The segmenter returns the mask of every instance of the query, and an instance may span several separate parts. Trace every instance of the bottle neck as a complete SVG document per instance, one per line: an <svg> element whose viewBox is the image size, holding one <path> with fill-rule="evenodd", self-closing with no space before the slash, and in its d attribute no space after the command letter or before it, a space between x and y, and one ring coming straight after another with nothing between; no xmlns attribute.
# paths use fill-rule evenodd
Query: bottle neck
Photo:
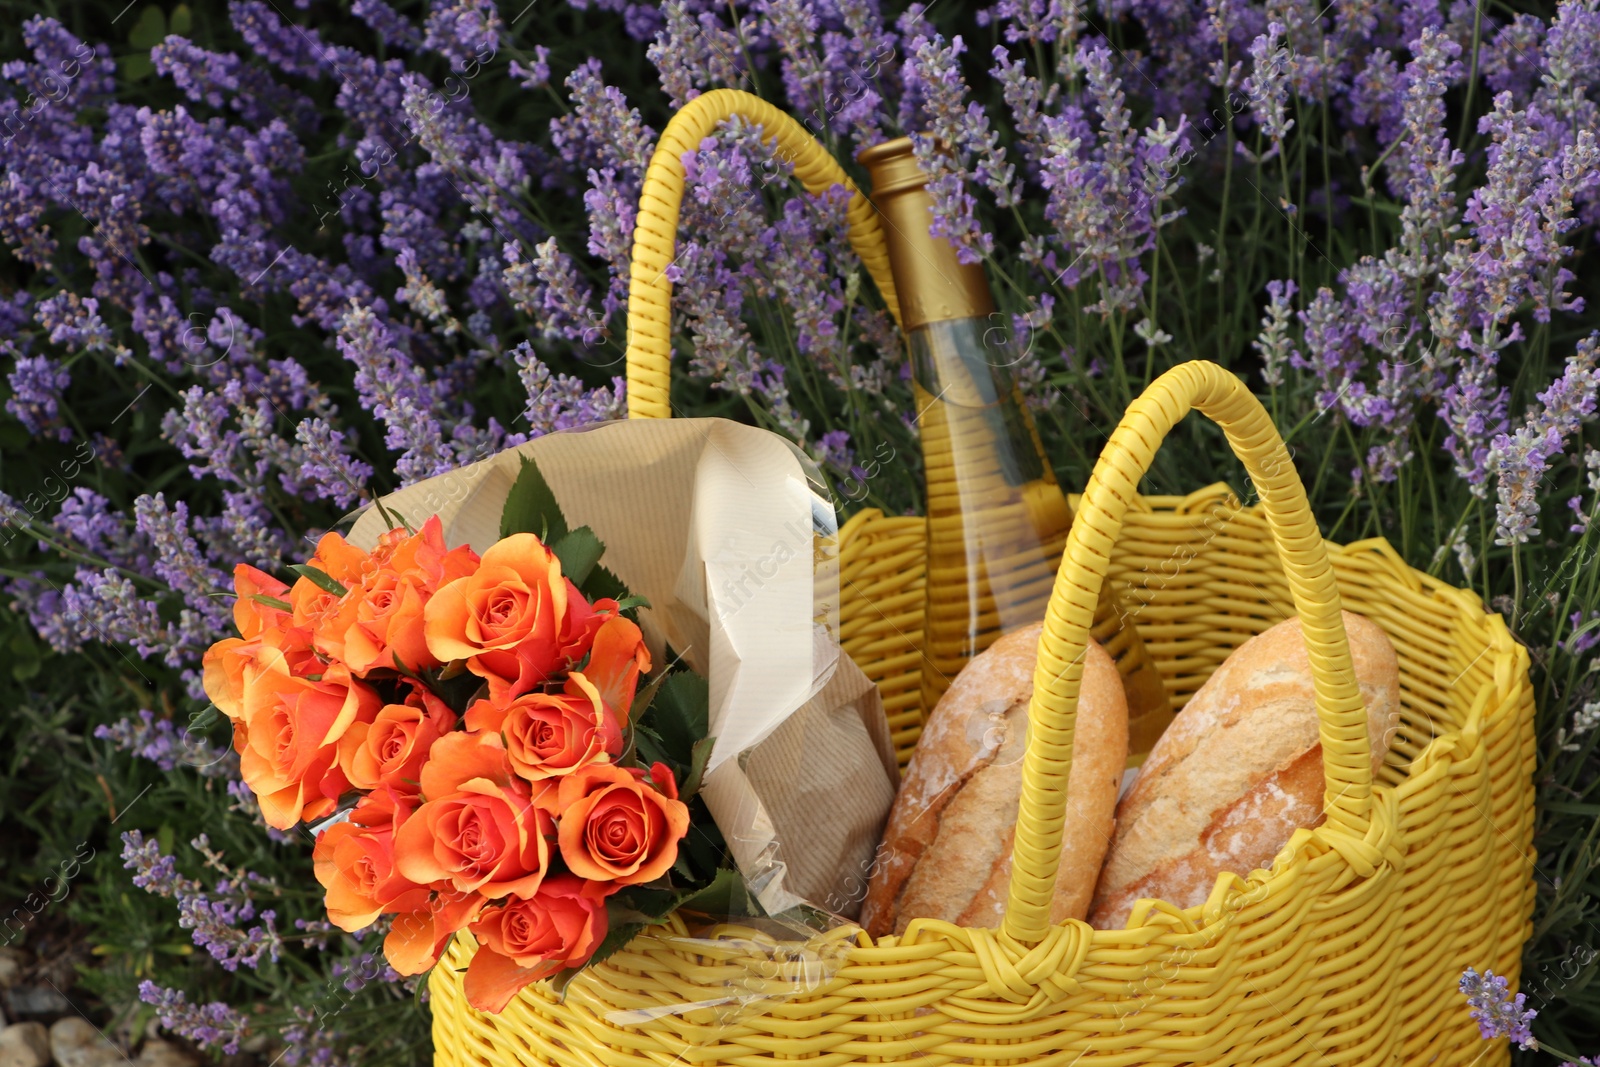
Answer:
<svg viewBox="0 0 1600 1067"><path fill-rule="evenodd" d="M901 309L902 327L907 335L930 323L976 318L987 319L996 312L982 264L961 264L954 247L945 239L931 235L933 200L908 138L901 138L864 150L857 158L868 169L872 188L871 199L882 220L891 268Z"/></svg>

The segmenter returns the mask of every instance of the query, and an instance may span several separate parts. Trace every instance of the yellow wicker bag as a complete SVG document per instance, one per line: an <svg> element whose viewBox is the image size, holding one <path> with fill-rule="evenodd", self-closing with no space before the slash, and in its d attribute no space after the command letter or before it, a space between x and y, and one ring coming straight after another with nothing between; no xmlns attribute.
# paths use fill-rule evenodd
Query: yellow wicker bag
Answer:
<svg viewBox="0 0 1600 1067"><path fill-rule="evenodd" d="M1168 371L1134 402L1107 444L1078 506L1041 641L1008 908L1000 931L916 919L903 936L875 940L846 928L832 933L842 965L809 987L780 972L774 986L805 991L729 1015L709 1007L628 1021L666 1006L703 1001L749 978L750 932L730 928L727 952L686 940L682 919L642 936L571 982L564 999L535 984L494 1017L466 1007L460 977L475 948L462 933L430 980L436 1061L444 1067L556 1064L565 1067L843 1065L915 1062L1066 1067L1070 1064L1506 1064L1505 1041L1484 1047L1455 984L1467 965L1516 977L1531 918L1534 738L1527 655L1477 597L1410 569L1381 538L1344 546L1323 542L1285 448L1261 406L1232 374L1197 361ZM1102 581L1118 582L1177 708L1242 641L1297 611L1312 650L1327 788L1324 825L1295 833L1269 870L1221 877L1205 905L1187 909L1145 900L1121 931L1047 922L1061 831L1083 646ZM750 95L721 90L696 99L667 126L648 174L636 238L630 299L629 400L633 416L667 416L669 263L684 175L678 157L734 112L763 125L813 190L848 179L793 121ZM918 684L923 522L861 512L841 529L845 647L880 685L906 751L919 731ZM1138 497L1135 489L1166 433L1193 407L1221 424L1262 498L1243 508L1221 484L1181 497ZM1340 604L1381 624L1398 651L1404 723L1376 779L1340 617ZM852 242L895 308L871 205L858 194L851 210Z"/></svg>

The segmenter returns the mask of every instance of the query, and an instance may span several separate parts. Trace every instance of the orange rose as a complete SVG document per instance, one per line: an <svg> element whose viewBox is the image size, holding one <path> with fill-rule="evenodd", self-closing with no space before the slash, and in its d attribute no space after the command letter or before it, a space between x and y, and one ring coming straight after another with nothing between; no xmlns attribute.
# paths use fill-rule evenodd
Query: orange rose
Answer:
<svg viewBox="0 0 1600 1067"><path fill-rule="evenodd" d="M322 572L346 589L346 595L340 597L324 589L307 577L299 577L289 589L286 599L292 606L292 625L315 634L314 643L319 651L336 658L342 647L343 634L353 620L344 610L351 599L350 590L359 587L370 565L368 553L349 543L338 533L330 532L321 538L308 565Z"/></svg>
<svg viewBox="0 0 1600 1067"><path fill-rule="evenodd" d="M467 729L501 735L513 770L531 783L564 775L590 764L621 753L623 737L617 718L609 713L594 686L578 673L570 674L563 694L527 693L504 704L482 699L466 711Z"/></svg>
<svg viewBox="0 0 1600 1067"><path fill-rule="evenodd" d="M439 587L475 571L480 561L468 546L446 550L439 520L435 515L414 536L397 529L384 535L370 557L359 589L342 603L336 618L326 625L326 651L347 663L357 674L394 667L396 658L414 673L440 665L440 660L427 650L422 609Z"/></svg>
<svg viewBox="0 0 1600 1067"><path fill-rule="evenodd" d="M561 779L558 794L560 852L571 872L592 881L617 887L649 882L663 875L677 859L678 843L688 831L689 817L687 806L677 799L676 783L670 769L659 763L652 765L647 785L643 769L594 764Z"/></svg>
<svg viewBox="0 0 1600 1067"><path fill-rule="evenodd" d="M549 837L555 832L551 813L533 800L525 784L513 780L505 751L496 735L452 733L436 742L422 771L422 790L427 800L396 834L396 862L402 874L420 884L437 884L492 899L509 894L532 896L546 873L550 859Z"/></svg>
<svg viewBox="0 0 1600 1067"><path fill-rule="evenodd" d="M430 751L429 758L423 765L420 781L424 796L438 798L457 791L466 782L480 777L497 786L519 786L527 792L527 783L521 783L512 771L502 740L497 734L486 732L451 732L439 739Z"/></svg>
<svg viewBox="0 0 1600 1067"><path fill-rule="evenodd" d="M455 729L456 715L442 701L421 687L415 687L406 704L383 706L371 723L356 722L351 725L339 742L340 763L352 786L363 791L386 786L412 797L419 791L421 769L435 740Z"/></svg>
<svg viewBox="0 0 1600 1067"><path fill-rule="evenodd" d="M487 549L475 573L443 585L423 609L427 649L441 662L464 660L470 671L488 682L491 698L504 701L528 691L566 664L561 645L566 629L571 585L561 574L559 561L533 534L515 534Z"/></svg>
<svg viewBox="0 0 1600 1067"><path fill-rule="evenodd" d="M393 840L396 829L406 821L414 801L394 791L382 790L363 797L347 821L330 826L317 837L313 855L315 876L325 889L325 905L330 921L341 929L353 932L367 927L383 913L415 911L428 905L428 890L404 878L395 869Z"/></svg>
<svg viewBox="0 0 1600 1067"><path fill-rule="evenodd" d="M430 592L447 583L474 572L481 561L471 547L463 545L452 549L446 549L440 519L435 514L413 535L402 529L394 529L381 536L370 557L374 566L417 577Z"/></svg>
<svg viewBox="0 0 1600 1067"><path fill-rule="evenodd" d="M233 617L241 637L218 640L205 652L202 663L204 688L209 698L223 713L237 721L241 713L246 670L254 665L264 638L283 637L291 622L291 614L254 599L256 594L282 600L288 592L287 586L254 567L239 563L234 572L235 599Z"/></svg>
<svg viewBox="0 0 1600 1067"><path fill-rule="evenodd" d="M650 670L651 658L638 626L624 616L614 614L606 616L596 631L580 675L595 687L605 705L616 717L620 726L625 723L630 712L640 676Z"/></svg>
<svg viewBox="0 0 1600 1067"><path fill-rule="evenodd" d="M241 750L241 775L256 795L268 825L286 830L302 819L315 819L334 810L337 799L350 785L337 761L339 740L354 722L372 722L381 703L376 693L354 680L341 664L327 664L319 679L290 673L288 658L280 654L270 657L248 678L242 699L243 744Z"/></svg>
<svg viewBox="0 0 1600 1067"><path fill-rule="evenodd" d="M384 953L390 964L398 973L409 976L423 973L435 964L455 933L476 918L486 902L479 894L448 890L434 893L425 905L411 912L398 915L393 921L384 942Z"/></svg>
<svg viewBox="0 0 1600 1067"><path fill-rule="evenodd" d="M237 720L241 715L243 691L246 671L254 662L258 642L235 638L225 638L212 644L202 656L202 683L205 693L214 705L231 719Z"/></svg>
<svg viewBox="0 0 1600 1067"><path fill-rule="evenodd" d="M534 898L509 902L504 906L486 908L470 928L480 947L468 968L463 986L469 1004L478 1011L499 1013L516 993L530 983L550 976L565 968L582 966L593 955L607 932L607 919L603 902L583 894L583 881L570 873L548 876Z"/></svg>
<svg viewBox="0 0 1600 1067"><path fill-rule="evenodd" d="M240 563L234 569L234 583L236 598L233 608L233 618L241 636L247 640L258 637L264 629L288 624L289 613L256 600L257 595L283 601L290 587L255 567Z"/></svg>
<svg viewBox="0 0 1600 1067"><path fill-rule="evenodd" d="M353 671L363 675L375 669L395 669L397 659L414 673L439 665L439 661L428 653L422 630L422 613L428 595L413 581L392 571L381 570L369 575L364 585L352 591L323 622L318 631L318 646L324 653L347 663Z"/></svg>
<svg viewBox="0 0 1600 1067"><path fill-rule="evenodd" d="M603 624L618 611L618 602L610 598L602 598L590 604L571 580L564 578L568 595L568 609L558 640L564 662L575 662L582 659L592 645L595 635Z"/></svg>

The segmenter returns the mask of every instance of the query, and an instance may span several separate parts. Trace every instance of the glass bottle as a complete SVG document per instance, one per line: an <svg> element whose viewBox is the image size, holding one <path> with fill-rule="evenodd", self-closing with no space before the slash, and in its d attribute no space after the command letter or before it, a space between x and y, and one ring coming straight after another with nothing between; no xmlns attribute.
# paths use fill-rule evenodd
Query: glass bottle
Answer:
<svg viewBox="0 0 1600 1067"><path fill-rule="evenodd" d="M858 158L871 174L872 200L884 222L890 263L908 341L919 432L923 448L928 530L922 706L928 712L965 663L1003 634L1043 619L1072 517L1010 368L1017 360L1006 321L997 314L982 266L961 264L951 244L930 234L932 198L908 137L865 149ZM1092 632L1116 660L1129 698L1131 752L1144 753L1171 719L1167 693L1135 627L1105 583Z"/></svg>

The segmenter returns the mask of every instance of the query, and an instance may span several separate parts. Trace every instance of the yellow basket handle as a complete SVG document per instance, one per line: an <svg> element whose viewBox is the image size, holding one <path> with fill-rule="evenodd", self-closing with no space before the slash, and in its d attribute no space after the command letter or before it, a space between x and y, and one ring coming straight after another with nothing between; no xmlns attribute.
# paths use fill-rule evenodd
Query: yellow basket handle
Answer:
<svg viewBox="0 0 1600 1067"><path fill-rule="evenodd" d="M697 97L676 113L662 133L645 176L634 235L627 317L627 398L629 418L669 418L671 298L672 285L665 275L673 257L685 176L682 154L694 149L726 119L737 114L762 127L764 142L776 141L780 157L793 164L795 175L810 193L818 193L839 184L852 194L847 210L850 241L898 323L899 312L880 221L875 208L831 156L797 121L758 97L740 90L716 89Z"/></svg>
<svg viewBox="0 0 1600 1067"><path fill-rule="evenodd" d="M1314 679L1326 784L1324 804L1327 826L1362 838L1368 826L1372 781L1367 716L1356 684L1340 610L1340 600L1324 543L1287 450L1262 405L1235 376L1209 361L1192 361L1168 370L1132 403L1101 453L1070 531L1041 636L1029 717L1030 723L1004 933L1026 944L1037 944L1046 936L1060 852L1083 655L1099 592L1126 509L1165 435L1194 407L1219 423L1257 488L1282 561L1306 639Z"/></svg>

